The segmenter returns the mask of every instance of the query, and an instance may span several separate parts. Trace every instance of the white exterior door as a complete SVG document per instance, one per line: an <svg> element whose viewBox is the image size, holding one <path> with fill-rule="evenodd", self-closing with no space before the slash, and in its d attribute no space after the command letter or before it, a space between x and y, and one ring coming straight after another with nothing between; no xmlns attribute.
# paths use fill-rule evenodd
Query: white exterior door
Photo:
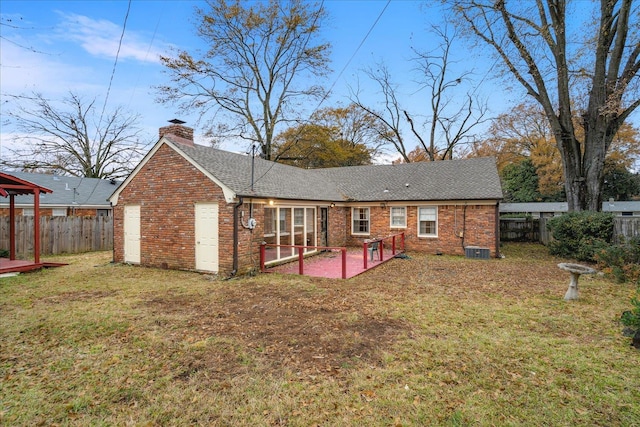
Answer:
<svg viewBox="0 0 640 427"><path fill-rule="evenodd" d="M140 222L141 224L140 208L139 204L134 206L124 206L124 262L139 264L140 262Z"/></svg>
<svg viewBox="0 0 640 427"><path fill-rule="evenodd" d="M196 246L195 253L195 261L196 269L201 271L218 272L218 205L214 203L199 203L195 205L195 242Z"/></svg>

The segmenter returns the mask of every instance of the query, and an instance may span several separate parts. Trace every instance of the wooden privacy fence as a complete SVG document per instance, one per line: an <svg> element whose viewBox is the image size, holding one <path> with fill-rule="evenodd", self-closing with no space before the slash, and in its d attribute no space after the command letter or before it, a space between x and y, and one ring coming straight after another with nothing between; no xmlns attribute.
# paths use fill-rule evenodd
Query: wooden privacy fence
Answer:
<svg viewBox="0 0 640 427"><path fill-rule="evenodd" d="M540 219L526 218L500 218L500 237L501 241L518 241L537 242L541 240L541 232Z"/></svg>
<svg viewBox="0 0 640 427"><path fill-rule="evenodd" d="M86 217L70 216L68 217L40 217L40 255L55 255L65 253L77 253L93 251L113 250L113 218L106 216ZM29 258L33 256L34 234L34 217L28 216L16 216L15 220L16 248L16 257L21 258ZM2 216L0 220L0 249L9 250L10 238L10 224L8 216Z"/></svg>
<svg viewBox="0 0 640 427"><path fill-rule="evenodd" d="M616 217L614 220L614 239L617 243L621 243L623 236L625 240L633 237L640 236L640 217Z"/></svg>
<svg viewBox="0 0 640 427"><path fill-rule="evenodd" d="M500 227L501 241L523 241L540 242L546 245L551 241L551 234L547 228L547 223L552 218L541 218L537 219L525 218L501 218L500 223ZM616 216L614 219L614 242L618 243L636 236L640 236L640 217L626 217Z"/></svg>

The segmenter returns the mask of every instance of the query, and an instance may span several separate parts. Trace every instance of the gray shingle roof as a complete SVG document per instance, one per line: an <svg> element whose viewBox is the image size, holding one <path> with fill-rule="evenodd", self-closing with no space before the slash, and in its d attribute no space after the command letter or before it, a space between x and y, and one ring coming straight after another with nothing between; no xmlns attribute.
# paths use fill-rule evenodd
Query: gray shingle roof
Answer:
<svg viewBox="0 0 640 427"><path fill-rule="evenodd" d="M202 146L190 146L175 144L180 150L239 196L324 201L395 201L412 200L421 201L502 199L502 191L495 162L493 158L483 158L390 165L376 165L319 169L304 169L255 158L254 171L254 192L251 191L251 157Z"/></svg>
<svg viewBox="0 0 640 427"><path fill-rule="evenodd" d="M40 195L40 202L41 206L74 206L78 207L87 206L105 208L111 207L109 201L107 200L117 187L118 183L112 184L111 181L93 178L85 178L34 173L3 171L20 179L25 180L54 191L51 193ZM33 204L33 195L15 196L15 204L29 205ZM9 204L8 199L0 198L0 204ZM73 190L75 187L76 190L75 195Z"/></svg>

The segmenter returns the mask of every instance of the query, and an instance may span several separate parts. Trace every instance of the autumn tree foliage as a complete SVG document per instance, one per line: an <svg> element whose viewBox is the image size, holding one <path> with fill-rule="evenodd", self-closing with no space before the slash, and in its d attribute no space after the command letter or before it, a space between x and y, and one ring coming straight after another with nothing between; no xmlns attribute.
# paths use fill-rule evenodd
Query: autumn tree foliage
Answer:
<svg viewBox="0 0 640 427"><path fill-rule="evenodd" d="M324 90L318 83L328 72L330 44L318 42L321 26L326 15L323 5L301 0L254 2L208 0L205 8L196 8L197 34L210 46L206 52L177 51L174 56L162 56L161 60L170 76L172 84L160 87L160 101L178 104L185 111L197 110L206 123L209 135L215 138L234 137L260 146L262 158L271 159L273 140L280 125L293 123L304 112L303 103L324 96Z"/></svg>
<svg viewBox="0 0 640 427"><path fill-rule="evenodd" d="M68 96L59 102L45 98L42 94L36 93L31 96L19 96L17 109L5 112L5 118L14 124L18 131L13 141L15 148L9 150L0 161L1 166L24 171L106 179L118 179L127 177L143 155L147 144L140 141L139 116L128 113L121 107L108 112L96 104L96 99L86 100L71 91Z"/></svg>
<svg viewBox="0 0 640 427"><path fill-rule="evenodd" d="M274 145L274 159L279 162L306 168L319 168L363 165L370 164L374 155L379 151L384 143L379 137L380 131L379 124L374 118L352 104L346 107L326 108L315 112L307 123L287 129L276 138Z"/></svg>
<svg viewBox="0 0 640 427"><path fill-rule="evenodd" d="M602 0L591 2L560 0L451 0L450 5L459 18L458 23L476 40L489 47L503 66L504 75L512 77L543 110L562 158L564 182L569 210L600 210L606 154L610 151L613 139L625 122L640 104L640 40L638 7L633 0ZM594 20L578 22L580 16L586 17L593 11ZM576 120L585 133L580 139Z"/></svg>
<svg viewBox="0 0 640 427"><path fill-rule="evenodd" d="M557 198L558 193L562 191L563 183L562 160L556 145L554 136L546 119L543 112L536 105L529 103L524 103L516 106L508 113L499 115L492 123L484 140L473 145L471 151L473 157L491 156L496 158L499 172L503 171L508 165L517 164L528 158L538 175L537 190L542 197Z"/></svg>
<svg viewBox="0 0 640 427"><path fill-rule="evenodd" d="M485 138L472 146L468 157L483 157L490 156L496 158L498 169L501 174L507 166L521 164L525 160L530 161L538 178L537 200L555 201L563 194L564 180L561 156L545 115L537 105L530 103L516 105L510 112L498 116L493 122ZM610 150L606 158L604 172L606 190L602 193L605 200L617 192L616 200L626 200L633 195L633 188L634 175L630 170L635 162L640 156L640 132L630 124L624 123L613 138ZM624 186L620 180L613 180L612 176L626 176L630 175L631 184L623 190ZM577 119L576 131L581 141L585 134Z"/></svg>

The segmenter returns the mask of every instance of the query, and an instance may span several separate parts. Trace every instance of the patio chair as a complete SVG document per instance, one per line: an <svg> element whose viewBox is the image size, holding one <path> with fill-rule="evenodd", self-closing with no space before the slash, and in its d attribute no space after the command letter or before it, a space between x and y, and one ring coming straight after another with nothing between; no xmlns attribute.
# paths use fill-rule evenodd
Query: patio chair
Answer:
<svg viewBox="0 0 640 427"><path fill-rule="evenodd" d="M374 259L373 253L376 252L376 255L377 253L379 258L379 253L378 249L379 245L379 241L377 241L369 243L368 249L370 254L370 260L373 261Z"/></svg>

